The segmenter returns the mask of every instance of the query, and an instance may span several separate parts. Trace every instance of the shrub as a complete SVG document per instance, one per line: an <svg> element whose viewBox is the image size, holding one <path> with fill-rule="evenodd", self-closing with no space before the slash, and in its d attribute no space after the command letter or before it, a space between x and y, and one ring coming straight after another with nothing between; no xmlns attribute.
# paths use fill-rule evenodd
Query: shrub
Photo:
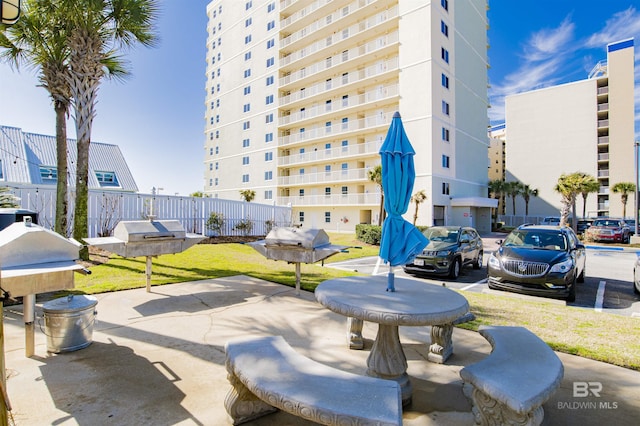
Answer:
<svg viewBox="0 0 640 426"><path fill-rule="evenodd" d="M207 220L206 225L207 229L211 230L217 235L222 235L222 229L224 225L224 221L225 221L223 213L212 212Z"/></svg>
<svg viewBox="0 0 640 426"><path fill-rule="evenodd" d="M253 222L249 219L239 221L235 226L234 229L235 230L241 231L244 236L246 236L250 234L253 228Z"/></svg>
<svg viewBox="0 0 640 426"><path fill-rule="evenodd" d="M381 233L382 227L377 225L362 224L358 224L356 227L356 239L365 243L373 245L380 245Z"/></svg>

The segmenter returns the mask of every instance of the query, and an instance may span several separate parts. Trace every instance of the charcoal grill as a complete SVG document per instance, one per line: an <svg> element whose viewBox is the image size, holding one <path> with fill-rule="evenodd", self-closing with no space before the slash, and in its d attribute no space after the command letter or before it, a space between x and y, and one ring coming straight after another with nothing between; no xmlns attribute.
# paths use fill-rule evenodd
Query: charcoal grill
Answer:
<svg viewBox="0 0 640 426"><path fill-rule="evenodd" d="M72 239L68 239L54 232L32 223L32 218L26 215L23 222L17 222L0 231L0 242L1 278L0 285L6 296L13 298L23 297L23 318L25 325L25 352L27 357L31 357L34 353L34 327L36 294L45 293L74 288L74 272L91 273L75 260L79 260L80 243Z"/></svg>
<svg viewBox="0 0 640 426"><path fill-rule="evenodd" d="M156 220L151 216L149 220L133 221L120 221L114 229L112 237L85 238L85 242L89 245L114 253L126 258L146 256L146 290L150 293L152 268L152 257L164 254L174 254L184 251L202 241L205 237L197 234L187 233L181 223L176 220Z"/></svg>
<svg viewBox="0 0 640 426"><path fill-rule="evenodd" d="M280 260L295 264L296 272L296 294L299 294L300 286L300 277L301 273L300 268L300 263L315 263L350 248L350 246L334 245L330 243L329 237L325 231L321 229L306 229L286 227L275 227L267 235L264 240L248 243L257 251L267 258L274 260Z"/></svg>

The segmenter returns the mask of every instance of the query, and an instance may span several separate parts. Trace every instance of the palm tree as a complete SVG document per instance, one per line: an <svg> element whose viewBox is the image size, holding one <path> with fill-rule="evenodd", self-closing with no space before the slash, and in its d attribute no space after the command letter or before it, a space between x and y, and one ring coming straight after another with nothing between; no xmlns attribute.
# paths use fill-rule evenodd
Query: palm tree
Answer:
<svg viewBox="0 0 640 426"><path fill-rule="evenodd" d="M381 195L380 204L380 209L379 216L378 225L381 226L384 219L385 212L384 207L384 190L382 184L382 165L378 165L368 171L368 176L369 180L373 182L379 186Z"/></svg>
<svg viewBox="0 0 640 426"><path fill-rule="evenodd" d="M511 197L512 203L513 215L516 216L516 207L515 203L516 197L520 195L522 190L522 184L516 180L511 182L505 182L504 193L510 197Z"/></svg>
<svg viewBox="0 0 640 426"><path fill-rule="evenodd" d="M239 191L241 196L244 201L248 203L252 201L255 197L256 196L256 192L254 190L246 189L245 190L241 190Z"/></svg>
<svg viewBox="0 0 640 426"><path fill-rule="evenodd" d="M58 0L58 9L66 19L67 41L69 49L69 82L74 106L77 147L76 193L73 237L80 242L88 233L88 165L92 123L96 113L96 102L99 85L104 77L123 78L129 74L124 62L118 51L132 46L137 43L147 46L154 46L157 41L154 25L159 11L157 0L87 0L65 1ZM88 252L85 247L80 254L83 259L88 259Z"/></svg>
<svg viewBox="0 0 640 426"><path fill-rule="evenodd" d="M582 181L580 187L580 192L582 196L583 200L583 206L582 217L585 218L586 216L586 206L587 198L590 193L597 193L600 187L600 185L596 178L591 175L586 174L582 174Z"/></svg>
<svg viewBox="0 0 640 426"><path fill-rule="evenodd" d="M627 218L626 217L626 205L628 201L628 194L636 192L636 184L629 182L618 182L612 188L613 193L621 193L621 199L623 206L623 219Z"/></svg>
<svg viewBox="0 0 640 426"><path fill-rule="evenodd" d="M427 194L426 196L425 190L421 190L412 195L410 202L414 202L415 204L415 210L413 220L413 225L415 226L417 221L418 215L419 204L423 203L427 198Z"/></svg>
<svg viewBox="0 0 640 426"><path fill-rule="evenodd" d="M27 0L21 4L22 16L14 25L0 29L0 45L3 49L0 56L18 70L22 63L28 68L37 69L40 86L47 90L52 100L56 118L56 145L57 167L56 208L54 230L63 236L68 236L68 202L67 123L67 118L71 101L70 87L68 83L69 71L67 64L69 50L66 43L66 32L61 16L57 14L55 1Z"/></svg>
<svg viewBox="0 0 640 426"><path fill-rule="evenodd" d="M525 215L528 216L528 209L529 203L531 196L537 197L539 193L539 191L540 190L531 188L528 184L524 184L521 188L521 192L520 194L523 198L525 202Z"/></svg>
<svg viewBox="0 0 640 426"><path fill-rule="evenodd" d="M500 179L491 180L488 184L488 189L490 194L493 195L493 198L498 199L498 207L493 210L494 214L494 222L497 222L497 217L500 210L504 215L504 209L505 181Z"/></svg>
<svg viewBox="0 0 640 426"><path fill-rule="evenodd" d="M569 210L572 210L572 212L574 219L577 217L576 212L576 198L579 193L581 193L582 173L577 172L568 175L566 174L562 174L557 183L554 189L562 196L562 202L563 206L561 213L560 226L564 226L568 222ZM572 227L577 233L577 220L573 220Z"/></svg>

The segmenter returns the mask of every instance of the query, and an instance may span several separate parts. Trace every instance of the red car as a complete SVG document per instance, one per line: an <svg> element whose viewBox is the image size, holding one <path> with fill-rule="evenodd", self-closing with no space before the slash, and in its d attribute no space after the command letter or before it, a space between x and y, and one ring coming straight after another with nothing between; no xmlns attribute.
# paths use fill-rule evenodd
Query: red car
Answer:
<svg viewBox="0 0 640 426"><path fill-rule="evenodd" d="M631 232L629 227L623 220L607 218L597 218L587 230L588 234L593 241L605 241L612 242L629 243Z"/></svg>

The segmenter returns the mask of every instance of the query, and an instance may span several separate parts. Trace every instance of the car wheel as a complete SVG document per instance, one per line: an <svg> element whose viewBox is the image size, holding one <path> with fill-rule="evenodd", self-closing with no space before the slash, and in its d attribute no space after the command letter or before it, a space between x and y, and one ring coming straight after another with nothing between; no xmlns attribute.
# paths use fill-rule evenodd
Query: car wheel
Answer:
<svg viewBox="0 0 640 426"><path fill-rule="evenodd" d="M449 277L455 280L459 277L461 268L461 261L459 257L456 257L453 262L450 268Z"/></svg>
<svg viewBox="0 0 640 426"><path fill-rule="evenodd" d="M635 275L635 269L634 271L634 284L633 282L634 291L636 294L640 294L640 282L636 280Z"/></svg>
<svg viewBox="0 0 640 426"><path fill-rule="evenodd" d="M579 283L583 283L585 282L586 266L586 264L583 268L583 269L580 274L577 278L577 282Z"/></svg>
<svg viewBox="0 0 640 426"><path fill-rule="evenodd" d="M566 302L575 302L576 298L576 281L575 279L571 286L569 293L566 300L568 301Z"/></svg>
<svg viewBox="0 0 640 426"><path fill-rule="evenodd" d="M626 234L624 239L624 243L627 244L631 243L630 242L630 234Z"/></svg>
<svg viewBox="0 0 640 426"><path fill-rule="evenodd" d="M476 270L481 269L483 262L483 251L479 251L477 258L474 261L472 265L474 270L475 268Z"/></svg>

